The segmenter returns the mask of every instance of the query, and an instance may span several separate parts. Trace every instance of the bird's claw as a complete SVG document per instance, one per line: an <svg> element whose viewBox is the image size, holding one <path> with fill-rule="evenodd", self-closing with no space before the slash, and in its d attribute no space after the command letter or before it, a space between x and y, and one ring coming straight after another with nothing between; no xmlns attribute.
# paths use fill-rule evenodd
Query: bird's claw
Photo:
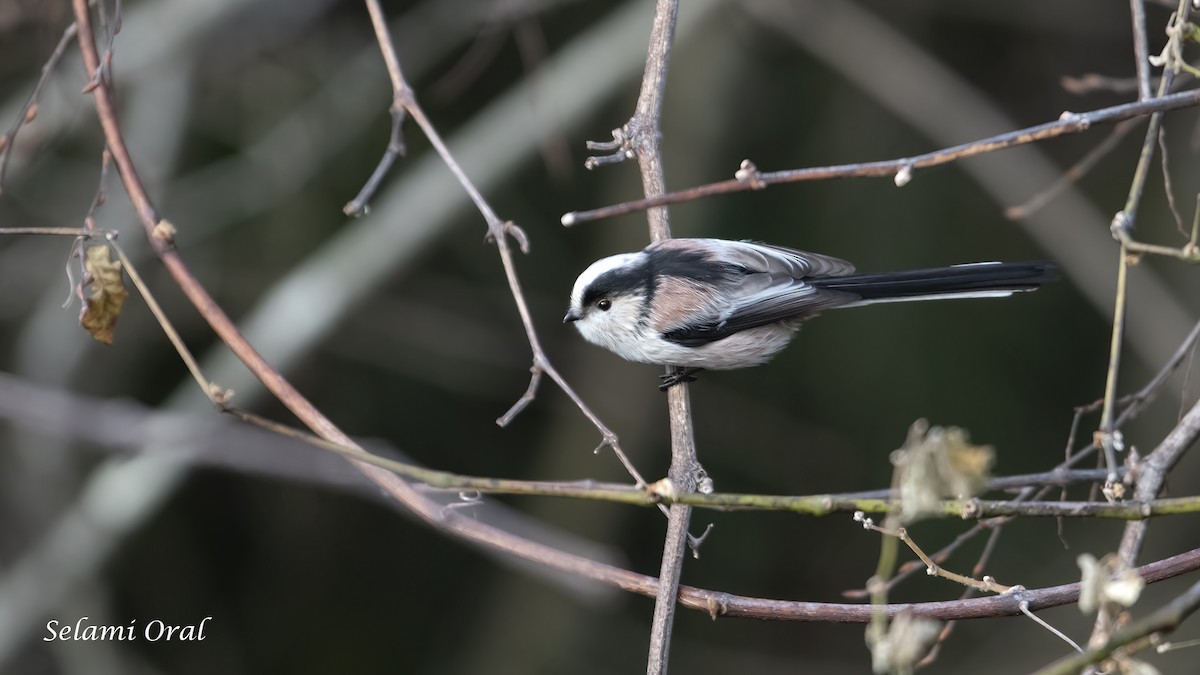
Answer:
<svg viewBox="0 0 1200 675"><path fill-rule="evenodd" d="M697 380L696 374L703 368L680 368L659 377L660 381L659 387L660 391L666 391L671 387L680 384L693 382Z"/></svg>

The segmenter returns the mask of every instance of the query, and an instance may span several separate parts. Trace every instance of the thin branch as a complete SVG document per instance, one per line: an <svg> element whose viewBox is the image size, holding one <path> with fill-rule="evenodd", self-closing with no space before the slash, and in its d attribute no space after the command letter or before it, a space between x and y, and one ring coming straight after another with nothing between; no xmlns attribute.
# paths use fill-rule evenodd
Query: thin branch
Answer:
<svg viewBox="0 0 1200 675"><path fill-rule="evenodd" d="M1156 398L1162 387L1183 361L1192 351L1200 337L1200 321L1198 321L1173 354L1155 376L1138 392L1123 398L1122 403L1128 403L1113 425L1119 429L1127 422L1135 417Z"/></svg>
<svg viewBox="0 0 1200 675"><path fill-rule="evenodd" d="M1068 644L1078 652L1082 653L1083 649L1074 641L1064 633L1053 626L1030 611L1027 603L1022 603L1020 607L1023 614Z"/></svg>
<svg viewBox="0 0 1200 675"><path fill-rule="evenodd" d="M979 580L947 570L928 556L910 535L905 527L893 527L886 522L881 526L876 524L862 512L858 512L853 515L855 520L862 523L864 529L874 531L902 542L917 556L929 576L938 576L963 585L971 589L1002 594L1014 592L1019 588L998 583L992 578L987 576ZM877 573L875 579L877 583L884 578ZM895 511L889 508L889 516Z"/></svg>
<svg viewBox="0 0 1200 675"><path fill-rule="evenodd" d="M416 100L415 93L405 79L381 9L376 0L366 0L372 23L393 88L393 129L397 129L396 110L402 111L417 123L441 159L451 171L485 220L488 230L488 238L496 244L509 287L533 354L530 383L526 391L509 410L496 421L501 426L508 424L535 396L543 373L555 382L598 430L602 437L601 447L610 447L638 486L645 485L645 481L622 450L617 435L603 423L553 366L542 347L517 274L509 236L517 240L523 252L528 252L528 238L518 226L500 219L458 163Z"/></svg>
<svg viewBox="0 0 1200 675"><path fill-rule="evenodd" d="M763 189L771 185L838 178L911 176L913 171L932 167L987 153L1085 131L1096 125L1111 123L1155 113L1200 105L1200 90L1191 90L1082 113L1065 113L1056 121L1001 134L915 156L890 160L770 172L751 171L741 172L739 177L683 190L586 211L569 212L561 217L562 224L567 226L640 211L655 207L693 200L712 195Z"/></svg>
<svg viewBox="0 0 1200 675"><path fill-rule="evenodd" d="M1153 500L1161 490L1171 470L1200 436L1200 401L1197 401L1188 412L1156 448L1138 464L1138 478L1134 496L1135 501L1147 503ZM1130 523L1126 527L1119 551L1125 561L1135 560L1140 549L1145 530L1144 523Z"/></svg>
<svg viewBox="0 0 1200 675"><path fill-rule="evenodd" d="M404 108L395 106L390 109L391 121L391 134L384 155L358 194L343 207L343 213L350 216L362 216L368 212L368 205L397 159L404 156L406 149L403 133L403 124L406 118Z"/></svg>
<svg viewBox="0 0 1200 675"><path fill-rule="evenodd" d="M1022 204L1005 208L1005 217L1014 220L1026 219L1034 212L1040 209L1080 180L1103 158L1116 148L1128 133L1140 123L1141 119L1136 118L1119 122L1106 137L1082 158L1059 176L1050 186L1031 197Z"/></svg>
<svg viewBox="0 0 1200 675"><path fill-rule="evenodd" d="M761 619L865 623L869 621L875 608L870 605L834 603L812 603L778 600L751 602L737 596L710 594L682 585L680 595L683 606L708 611L712 617L731 616ZM898 603L882 606L881 610L886 618L893 618L906 611L920 617L938 620L957 620L1020 615L1022 602L1028 602L1028 608L1034 612L1078 601L1081 584L1077 583L965 600L913 603ZM1138 574L1149 584L1200 569L1200 548L1137 568Z"/></svg>
<svg viewBox="0 0 1200 675"><path fill-rule="evenodd" d="M1146 100L1152 96L1149 53L1145 12L1143 0L1129 0L1131 16L1134 48L1134 57L1138 96L1139 100Z"/></svg>
<svg viewBox="0 0 1200 675"><path fill-rule="evenodd" d="M59 227L8 227L4 228L0 228L0 235L29 235L87 237L92 235L85 229L81 228Z"/></svg>
<svg viewBox="0 0 1200 675"><path fill-rule="evenodd" d="M1119 273L1110 358L1100 430L1101 438L1110 470L1113 466L1112 451L1116 439L1113 432L1113 408L1115 404L1115 382L1120 361L1121 340L1123 335L1127 269L1130 264L1127 241L1131 237L1162 121L1163 112L1156 112L1151 117L1125 206L1114 220L1114 231L1121 242ZM1169 469L1181 456L1200 429L1200 401L1193 408L1141 465L1135 490L1135 499L1142 501L1153 499L1161 489ZM1118 548L1122 564L1132 566L1140 552L1146 529L1144 523L1128 523ZM1170 54L1180 39L1179 22L1185 22L1188 15L1188 0L1180 0L1168 30L1169 40L1164 53ZM1113 617L1102 607L1093 629L1092 642L1102 641L1112 630ZM1171 89L1176 64L1167 59L1159 85L1160 95ZM1145 27L1137 25L1138 13L1134 10L1135 31ZM1179 446L1179 437L1190 438L1187 444ZM1138 58L1149 57L1144 54L1137 54Z"/></svg>
<svg viewBox="0 0 1200 675"><path fill-rule="evenodd" d="M1107 468L1112 472L1117 465L1115 453L1123 448L1123 443L1114 426L1117 382L1122 353L1126 319L1128 267L1131 263L1129 252L1130 248L1125 242L1131 237L1162 123L1164 112L1160 110L1152 113L1124 209L1113 218L1112 232L1121 244L1118 259L1118 278L1115 296L1108 366L1106 375L1104 399L1098 435L1105 458ZM1144 8L1139 0L1130 0L1134 36L1135 56L1136 61L1148 61ZM1150 88L1148 68L1138 66L1140 99L1144 102L1151 100L1148 93ZM1164 69L1158 88L1159 100L1172 89L1173 69L1169 67ZM1186 16L1187 0L1180 0L1180 13L1174 21L1182 21ZM1116 482L1114 473L1107 482L1110 489ZM1168 45L1177 38L1177 34L1169 30L1172 35ZM1098 625L1103 622L1105 612L1101 611ZM1126 565L1131 564L1131 560L1125 559Z"/></svg>
<svg viewBox="0 0 1200 675"><path fill-rule="evenodd" d="M1154 450L1138 464L1138 474L1133 500L1144 503L1152 500L1160 493L1170 471L1200 436L1200 401L1196 401L1190 410ZM1126 566L1131 566L1140 553L1146 532L1146 524L1142 522L1131 522L1126 524L1118 550L1120 558ZM1110 636L1114 618L1102 607L1095 622L1092 636L1094 641L1103 641Z"/></svg>
<svg viewBox="0 0 1200 675"><path fill-rule="evenodd" d="M125 271L170 342L200 388L216 406L222 407L231 395L216 386L204 376L196 359L184 343L181 337L124 251L117 242L116 233L108 233L106 237L109 244L117 254Z"/></svg>
<svg viewBox="0 0 1200 675"><path fill-rule="evenodd" d="M1118 372L1121 360L1125 321L1125 312L1127 296L1128 254L1122 245L1118 265L1118 271L1111 331L1110 346L1099 430L1096 435L1105 460L1105 465L1110 473L1105 485L1110 486L1117 484L1115 470L1118 465L1116 458L1116 452L1125 448L1114 425L1114 413L1116 397Z"/></svg>
<svg viewBox="0 0 1200 675"><path fill-rule="evenodd" d="M0 136L0 195L4 190L4 183L10 156L18 133L23 126L33 121L37 114L38 102L41 92L58 63L61 59L68 45L75 39L77 32L77 23L72 23L64 31L57 45L42 67L40 78L12 124L4 135Z"/></svg>
<svg viewBox="0 0 1200 675"><path fill-rule="evenodd" d="M463 475L414 465L374 455L357 446L338 444L236 408L223 408L238 418L271 431L423 483L428 488L458 491L467 490L494 495L528 495L603 501L641 506L680 504L722 511L785 511L817 517L854 512L878 514L887 512L891 491L880 491L881 497L864 497L862 493L831 494L803 496L721 493L685 493L659 489L660 483L644 489L621 484L592 481L534 481ZM1129 520L1200 512L1200 496L1155 500L1141 503L1023 501L1023 496L1010 500L945 500L932 507L931 516L983 519L1020 516L1041 517L1084 517ZM1026 490L1079 481L1095 481L1103 470L1060 471L996 479L987 486L1011 485L1018 481L1027 481Z"/></svg>
<svg viewBox="0 0 1200 675"><path fill-rule="evenodd" d="M1170 168L1170 163L1165 125L1161 125L1159 130L1158 139L1161 173L1163 180L1163 188L1169 209L1177 230L1185 240L1188 236L1184 228L1183 219L1176 202Z"/></svg>

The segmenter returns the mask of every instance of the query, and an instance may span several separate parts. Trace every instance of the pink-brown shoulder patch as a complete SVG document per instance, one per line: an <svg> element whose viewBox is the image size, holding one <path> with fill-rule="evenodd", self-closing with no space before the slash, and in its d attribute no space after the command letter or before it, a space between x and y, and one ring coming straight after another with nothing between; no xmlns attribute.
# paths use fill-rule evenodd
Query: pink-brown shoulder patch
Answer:
<svg viewBox="0 0 1200 675"><path fill-rule="evenodd" d="M649 317L650 327L657 332L663 332L679 326L705 312L710 306L710 299L705 287L696 281L674 277L659 277L654 300L654 308Z"/></svg>

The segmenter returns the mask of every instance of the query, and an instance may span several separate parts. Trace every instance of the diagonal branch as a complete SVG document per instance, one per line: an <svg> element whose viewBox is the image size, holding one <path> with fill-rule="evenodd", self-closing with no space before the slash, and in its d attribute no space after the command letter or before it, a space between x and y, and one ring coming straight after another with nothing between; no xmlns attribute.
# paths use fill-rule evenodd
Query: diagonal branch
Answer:
<svg viewBox="0 0 1200 675"><path fill-rule="evenodd" d="M509 410L496 421L501 426L506 426L534 397L543 374L555 382L598 430L603 438L600 447L609 446L638 485L644 485L645 481L621 449L617 435L603 423L554 367L541 345L516 269L509 237L515 238L523 252L528 252L528 240L523 231L513 223L502 221L459 164L417 101L414 91L405 79L381 9L377 0L366 0L375 34L380 47L393 89L393 134L390 145L397 145L398 130L405 113L419 126L441 159L453 174L485 220L488 230L488 239L496 244L507 281L533 354L530 383L526 391ZM371 181L379 180L374 174ZM360 206L365 209L365 200Z"/></svg>

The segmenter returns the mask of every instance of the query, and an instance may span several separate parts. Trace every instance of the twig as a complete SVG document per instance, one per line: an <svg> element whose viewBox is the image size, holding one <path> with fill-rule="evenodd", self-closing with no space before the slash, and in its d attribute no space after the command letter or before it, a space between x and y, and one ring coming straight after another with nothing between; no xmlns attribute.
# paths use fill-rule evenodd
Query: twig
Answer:
<svg viewBox="0 0 1200 675"><path fill-rule="evenodd" d="M1190 410L1155 449L1138 465L1138 477L1134 493L1134 500L1145 503L1154 499L1163 487L1170 471L1200 435L1200 400ZM1146 524L1142 522L1131 522L1126 524L1118 549L1119 557L1125 565L1131 566L1141 551L1146 532ZM1112 628L1113 617L1102 607L1097 617L1092 636L1093 641L1099 642L1108 636Z"/></svg>
<svg viewBox="0 0 1200 675"><path fill-rule="evenodd" d="M204 376L197 361L185 344L129 258L117 242L116 233L108 233L106 239L121 261L124 270L131 280L168 339L200 388L219 409L225 405L232 393L224 391L217 387Z"/></svg>
<svg viewBox="0 0 1200 675"><path fill-rule="evenodd" d="M990 534L972 570L972 576L981 576L996 547L1003 529L1003 525L1009 522L1010 518L997 518L977 524L970 532L974 533L983 529L990 529ZM929 653L916 664L916 668L921 668L936 660L942 646L949 638L957 624L957 620L949 620L943 627ZM975 596L977 590L969 586L963 589L960 600L966 600ZM939 560L935 555L934 560Z"/></svg>
<svg viewBox="0 0 1200 675"><path fill-rule="evenodd" d="M895 177L905 171L910 177L913 171L957 161L969 157L1085 131L1096 125L1110 123L1161 112L1200 105L1200 90L1191 90L1081 113L1065 113L1056 121L1001 134L911 157L890 160L770 172L749 171L736 178L712 183L683 190L586 211L569 212L561 217L562 225L569 226L719 194L763 189L771 185L806 181L858 177Z"/></svg>
<svg viewBox="0 0 1200 675"><path fill-rule="evenodd" d="M1122 411L1114 424L1117 429L1122 428L1124 424L1135 417L1156 398L1162 387L1191 351L1200 339L1200 321L1198 321L1173 354L1153 378L1141 390L1124 398L1122 402L1128 402L1126 407Z"/></svg>
<svg viewBox="0 0 1200 675"><path fill-rule="evenodd" d="M1134 57L1138 96L1139 100L1146 100L1152 96L1149 54L1144 3L1140 0L1129 0L1134 47Z"/></svg>
<svg viewBox="0 0 1200 675"><path fill-rule="evenodd" d="M1169 209L1177 229L1181 236L1186 239L1188 235L1184 228L1183 219L1176 202L1170 168L1170 164L1165 125L1160 125L1157 142L1159 150L1161 173L1163 180L1163 188Z"/></svg>
<svg viewBox="0 0 1200 675"><path fill-rule="evenodd" d="M1020 606L1021 612L1029 618L1068 644L1078 652L1083 654L1083 649L1065 634L1042 619L1029 610L1028 602L1022 602Z"/></svg>
<svg viewBox="0 0 1200 675"><path fill-rule="evenodd" d="M1173 651L1177 649L1191 648L1200 646L1200 639L1194 639L1175 642L1162 642L1157 645L1155 649L1157 653L1164 653L1169 651Z"/></svg>
<svg viewBox="0 0 1200 675"><path fill-rule="evenodd" d="M1188 412L1156 448L1138 464L1138 478L1134 496L1135 501L1148 502L1154 499L1162 488L1170 471L1188 449L1200 436L1200 401L1197 401ZM1126 527L1119 550L1124 561L1134 561L1140 549L1145 532L1145 525L1140 523L1130 523Z"/></svg>
<svg viewBox="0 0 1200 675"><path fill-rule="evenodd" d="M986 483L985 492L1010 490L1035 486L1063 486L1075 483L1097 481L1103 480L1105 476L1104 470L1096 469L1070 470L1068 462L1064 462L1057 467L1049 471L1030 474L1023 474L990 478ZM861 499L890 499L894 493L891 488L887 489L841 493L838 497Z"/></svg>
<svg viewBox="0 0 1200 675"><path fill-rule="evenodd" d="M1103 158L1116 148L1128 133L1140 123L1140 119L1135 118L1119 122L1108 135L1082 158L1059 176L1050 186L1034 195L1022 204L1005 208L1005 217L1014 220L1024 219L1034 212L1042 208L1052 200L1082 178Z"/></svg>
<svg viewBox="0 0 1200 675"><path fill-rule="evenodd" d="M366 4L376 39L381 51L394 93L393 102L389 109L392 120L390 138L385 152L378 165L360 191L358 195L342 208L347 215L358 216L365 214L369 202L396 160L404 154L405 148L402 129L407 113L407 108L400 104L400 97L399 93L402 89L408 91L408 85L403 76L399 60L392 42L382 10L376 0L367 0Z"/></svg>
<svg viewBox="0 0 1200 675"><path fill-rule="evenodd" d="M1004 594L1014 592L1020 587L999 584L992 577L985 576L981 581L948 570L942 567L929 557L910 535L904 527L891 527L886 523L882 526L876 524L861 511L854 514L854 519L862 523L863 528L874 531L904 543L920 560L929 576L939 576L976 590ZM877 572L876 582L884 578Z"/></svg>
<svg viewBox="0 0 1200 675"><path fill-rule="evenodd" d="M89 232L95 230L94 216L96 211L107 202L107 185L109 172L112 166L112 155L106 146L101 155L101 167L97 184L97 188L92 201L84 218L85 227Z"/></svg>
<svg viewBox="0 0 1200 675"><path fill-rule="evenodd" d="M40 78L12 124L6 133L0 137L0 195L4 190L4 183L10 155L15 144L16 137L22 127L31 122L36 117L39 96L50 76L65 52L66 48L77 35L77 23L72 23L64 31L57 45L42 67Z"/></svg>
<svg viewBox="0 0 1200 675"><path fill-rule="evenodd" d="M350 216L360 216L367 214L369 202L396 160L405 154L406 148L403 136L403 124L405 120L404 108L393 106L390 111L391 119L391 134L384 154L376 168L355 197L343 207L343 213Z"/></svg>
<svg viewBox="0 0 1200 675"><path fill-rule="evenodd" d="M1114 425L1114 411L1116 395L1118 371L1121 357L1127 292L1127 275L1129 264L1127 251L1121 246L1115 297L1113 321L1111 331L1110 347L1099 430L1095 435L1102 451L1109 474L1105 486L1114 486L1117 482L1115 469L1118 465L1116 458L1116 451L1124 449L1124 444L1118 436L1119 432Z"/></svg>
<svg viewBox="0 0 1200 675"><path fill-rule="evenodd" d="M1128 267L1131 263L1126 242L1131 236L1162 122L1163 110L1152 113L1124 209L1114 217L1112 228L1115 238L1121 242L1118 261L1118 277L1115 297L1111 339L1103 405L1098 436L1105 458L1107 468L1111 471L1117 466L1116 453L1123 445L1114 426L1114 417L1118 372L1120 365L1125 327ZM1139 64L1149 59L1146 45L1144 8L1139 0L1130 0L1136 61L1138 62L1139 94L1143 102L1151 100L1148 68ZM1159 82L1158 93L1160 99L1170 90L1173 82L1173 68L1166 67ZM1180 0L1180 13L1175 20L1182 21L1186 17L1187 1ZM1115 473L1107 482L1108 486L1116 484ZM1098 623L1102 622L1105 612L1101 611ZM1171 40L1177 39L1173 33Z"/></svg>
<svg viewBox="0 0 1200 675"><path fill-rule="evenodd" d="M996 522L1006 522L1011 519L1006 517L981 522L956 536L951 542L928 557L933 563L941 565L963 545L969 542ZM918 560L905 562L898 567L896 573L887 580L887 590L890 591L901 582L913 576L918 572L927 569L927 565ZM842 592L843 597L854 599L861 599L869 597L870 593L866 588L848 590ZM999 532L999 529L992 529L993 533ZM977 562L976 569L981 566Z"/></svg>
<svg viewBox="0 0 1200 675"><path fill-rule="evenodd" d="M86 237L91 235L88 231L82 228L58 227L7 227L5 228L0 228L0 235L32 235Z"/></svg>
<svg viewBox="0 0 1200 675"><path fill-rule="evenodd" d="M1136 93L1140 84L1136 77L1116 77L1095 73L1085 73L1077 76L1064 76L1060 78L1060 86L1069 93L1076 95L1082 95L1095 92L1118 93Z"/></svg>

